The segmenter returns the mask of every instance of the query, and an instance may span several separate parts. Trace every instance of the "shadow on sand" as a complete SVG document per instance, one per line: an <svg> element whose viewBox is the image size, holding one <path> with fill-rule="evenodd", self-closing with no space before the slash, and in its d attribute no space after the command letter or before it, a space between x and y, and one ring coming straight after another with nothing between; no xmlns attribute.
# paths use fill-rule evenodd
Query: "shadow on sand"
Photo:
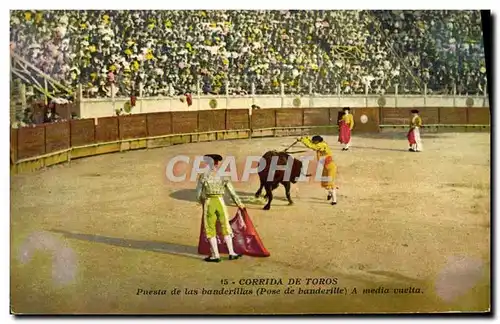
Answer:
<svg viewBox="0 0 500 324"><path fill-rule="evenodd" d="M171 193L169 196L170 197L174 199L179 200L186 201L197 202L196 195L196 190L194 189L182 189Z"/></svg>
<svg viewBox="0 0 500 324"><path fill-rule="evenodd" d="M404 130L391 131L385 132L371 133L367 133L363 132L359 133L354 132L353 135L354 138L359 138L382 139L407 139L408 128ZM433 133L423 130L422 131L421 136L423 140L428 139L439 138L443 138L447 137L446 133Z"/></svg>
<svg viewBox="0 0 500 324"><path fill-rule="evenodd" d="M162 253L182 256L191 258L200 259L203 257L198 254L197 247L163 242L151 241L144 241L121 238L116 238L91 234L73 233L61 230L52 229L51 232L62 234L67 238L99 243L111 245L120 247L129 248Z"/></svg>
<svg viewBox="0 0 500 324"><path fill-rule="evenodd" d="M402 149L384 148L371 147L363 146L351 146L352 149L367 149L374 150L389 151L406 152L412 153L407 150L409 149Z"/></svg>
<svg viewBox="0 0 500 324"><path fill-rule="evenodd" d="M196 197L196 189L182 189L177 191L173 192L169 195L173 199L186 201L197 202ZM254 196L255 192L237 192L238 197L240 198L245 205L262 205L266 204L264 200L257 200ZM274 196L273 200L283 201L287 201L283 186L273 191ZM227 205L231 206L235 206L229 194L225 193L224 199ZM263 190L262 197L265 193L265 190Z"/></svg>

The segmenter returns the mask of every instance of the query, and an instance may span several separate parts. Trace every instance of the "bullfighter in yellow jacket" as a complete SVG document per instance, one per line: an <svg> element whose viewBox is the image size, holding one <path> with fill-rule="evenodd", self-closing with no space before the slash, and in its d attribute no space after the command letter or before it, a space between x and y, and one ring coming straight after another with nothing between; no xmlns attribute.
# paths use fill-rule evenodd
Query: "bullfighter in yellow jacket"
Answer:
<svg viewBox="0 0 500 324"><path fill-rule="evenodd" d="M327 200L332 200L331 205L337 205L336 192L335 180L336 172L337 168L333 160L332 151L328 145L321 136L317 135L311 138L307 137L300 137L297 139L307 147L315 151L318 161L323 164L322 177L328 177L328 180L322 179L321 186L326 189L328 193Z"/></svg>

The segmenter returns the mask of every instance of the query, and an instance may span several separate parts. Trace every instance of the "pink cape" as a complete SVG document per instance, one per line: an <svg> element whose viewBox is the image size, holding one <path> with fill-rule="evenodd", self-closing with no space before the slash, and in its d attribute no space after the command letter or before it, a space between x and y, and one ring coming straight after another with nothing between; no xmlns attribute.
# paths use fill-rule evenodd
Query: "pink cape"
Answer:
<svg viewBox="0 0 500 324"><path fill-rule="evenodd" d="M338 141L342 144L347 144L350 142L351 136L351 131L349 126L345 121L341 120L339 123L339 132Z"/></svg>
<svg viewBox="0 0 500 324"><path fill-rule="evenodd" d="M236 253L256 257L267 257L271 255L264 246L258 234L255 229L246 209L238 209L238 210L234 218L229 221L233 232L233 248ZM204 222L202 217L201 227L199 239L198 253L202 255L211 255L210 246L204 228ZM223 238L219 221L217 221L217 237L219 253L224 254L229 254L228 250Z"/></svg>
<svg viewBox="0 0 500 324"><path fill-rule="evenodd" d="M410 129L407 135L408 140L410 145L416 144L415 136L414 133L413 129Z"/></svg>

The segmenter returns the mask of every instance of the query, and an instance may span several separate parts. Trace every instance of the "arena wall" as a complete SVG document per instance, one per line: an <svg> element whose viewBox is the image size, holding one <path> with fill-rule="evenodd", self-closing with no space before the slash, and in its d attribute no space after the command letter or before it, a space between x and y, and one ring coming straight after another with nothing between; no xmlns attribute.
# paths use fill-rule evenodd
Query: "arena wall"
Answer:
<svg viewBox="0 0 500 324"><path fill-rule="evenodd" d="M18 155L17 157L18 151L18 129L15 129L11 128L10 135L10 158L11 164L15 163L18 159Z"/></svg>
<svg viewBox="0 0 500 324"><path fill-rule="evenodd" d="M305 108L302 113L303 117L302 125L304 126L329 125L330 115L330 110L328 109L323 109Z"/></svg>
<svg viewBox="0 0 500 324"><path fill-rule="evenodd" d="M396 125L407 124L412 109L418 109L422 118L423 124L439 124L439 107L427 107L405 108L391 108L387 108L381 109L381 117L384 125Z"/></svg>
<svg viewBox="0 0 500 324"><path fill-rule="evenodd" d="M449 108L445 110L439 108L439 119L440 123L445 125L450 124L467 124L467 108Z"/></svg>
<svg viewBox="0 0 500 324"><path fill-rule="evenodd" d="M468 118L467 120L469 124L484 125L489 125L490 123L490 111L491 110L487 109L467 108L467 114Z"/></svg>
<svg viewBox="0 0 500 324"><path fill-rule="evenodd" d="M355 108L352 113L354 118L355 123L354 127L356 127L357 132L378 132L380 123L379 116L379 108ZM361 122L361 116L365 115L368 118L366 123Z"/></svg>
<svg viewBox="0 0 500 324"><path fill-rule="evenodd" d="M148 135L150 137L172 134L172 113L168 112L162 112L158 113L154 113L146 114Z"/></svg>
<svg viewBox="0 0 500 324"><path fill-rule="evenodd" d="M332 95L328 96L322 95L299 96L289 95L223 96L213 96L193 95L193 104L189 107L184 97L171 97L137 98L136 105L130 113L135 114L162 112L212 110L211 101L215 102L217 109L249 109L253 103L263 109L292 108L304 108L341 107L362 108L379 107L379 100L382 96L385 101L385 107L403 108L424 107L467 107L467 99L472 99L472 107L489 107L488 97L484 96L461 96L413 95L352 95L346 96ZM108 98L100 99L82 99L64 114L69 116L70 112L78 111L77 115L83 118L96 118L116 115L115 109L124 108L127 98L112 99Z"/></svg>
<svg viewBox="0 0 500 324"><path fill-rule="evenodd" d="M205 110L198 113L199 123L199 132L207 132L215 130L226 130L226 114L227 114L226 110L213 110L209 111Z"/></svg>
<svg viewBox="0 0 500 324"><path fill-rule="evenodd" d="M71 139L70 132L70 123L67 122L63 123L56 123L43 125L45 126L45 153L50 153L63 150L70 148L70 143Z"/></svg>
<svg viewBox="0 0 500 324"><path fill-rule="evenodd" d="M106 142L110 142L117 141L119 137L118 121L118 117L105 117L96 119L95 130L95 138L97 143Z"/></svg>
<svg viewBox="0 0 500 324"><path fill-rule="evenodd" d="M70 136L71 146L73 147L87 145L95 143L96 139L95 137L96 133L96 128L94 124L94 119L84 119L80 120L71 120L70 125L70 132L71 132Z"/></svg>
<svg viewBox="0 0 500 324"><path fill-rule="evenodd" d="M279 127L284 127L303 126L303 120L304 110L302 109L285 108L283 109L276 110L276 126Z"/></svg>
<svg viewBox="0 0 500 324"><path fill-rule="evenodd" d="M342 108L338 107L275 108L249 110L245 109L220 109L180 112L161 112L113 117L92 118L49 124L44 124L11 130L11 169L13 173L33 171L44 167L82 157L128 150L159 147L192 142L247 138L263 136L279 136L304 135L313 133L326 134L335 134L337 130L337 120ZM489 131L490 119L490 112L489 108L471 107L418 107L424 123L424 132L449 131ZM355 121L354 134L365 133L375 133L387 130L407 130L412 108L395 108L353 107L352 111Z"/></svg>
<svg viewBox="0 0 500 324"><path fill-rule="evenodd" d="M44 155L46 153L45 148L46 147L45 142L45 125L40 125L40 126L29 128L22 128L18 129L17 136L17 155L19 159L23 159L33 157Z"/></svg>
<svg viewBox="0 0 500 324"><path fill-rule="evenodd" d="M246 109L240 109L236 110L225 110L226 112L226 124L227 130L231 130L250 129L250 120L249 111ZM208 131L212 131L216 129L211 129Z"/></svg>
<svg viewBox="0 0 500 324"><path fill-rule="evenodd" d="M265 110L258 110L252 111L251 120L251 125L252 129L261 129L272 128L276 127L276 110L274 109L267 109Z"/></svg>
<svg viewBox="0 0 500 324"><path fill-rule="evenodd" d="M146 114L142 114L138 115L118 116L119 134L119 138L122 140L139 138L143 138L147 137L147 133Z"/></svg>
<svg viewBox="0 0 500 324"><path fill-rule="evenodd" d="M172 112L172 131L174 134L193 133L197 132L198 124L198 112Z"/></svg>

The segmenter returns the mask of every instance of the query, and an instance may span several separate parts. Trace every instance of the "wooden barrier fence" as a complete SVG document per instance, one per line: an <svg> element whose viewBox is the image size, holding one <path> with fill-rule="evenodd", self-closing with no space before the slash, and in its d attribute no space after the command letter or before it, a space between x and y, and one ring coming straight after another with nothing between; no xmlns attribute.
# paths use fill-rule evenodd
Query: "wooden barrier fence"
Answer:
<svg viewBox="0 0 500 324"><path fill-rule="evenodd" d="M167 112L129 115L125 116L78 120L49 124L45 124L11 130L11 168L13 173L30 171L54 164L69 161L75 158L127 150L158 147L193 142L268 136L282 136L312 133L331 134L337 132L337 118L341 108L282 108L254 110L250 116L248 109L240 109L180 112ZM479 130L489 130L490 112L489 108L456 108L427 107L419 109L425 127L440 129L461 131L466 129ZM409 120L411 108L352 108L355 122L355 133L376 132L389 128L406 128ZM366 124L361 122L361 116L367 116Z"/></svg>

